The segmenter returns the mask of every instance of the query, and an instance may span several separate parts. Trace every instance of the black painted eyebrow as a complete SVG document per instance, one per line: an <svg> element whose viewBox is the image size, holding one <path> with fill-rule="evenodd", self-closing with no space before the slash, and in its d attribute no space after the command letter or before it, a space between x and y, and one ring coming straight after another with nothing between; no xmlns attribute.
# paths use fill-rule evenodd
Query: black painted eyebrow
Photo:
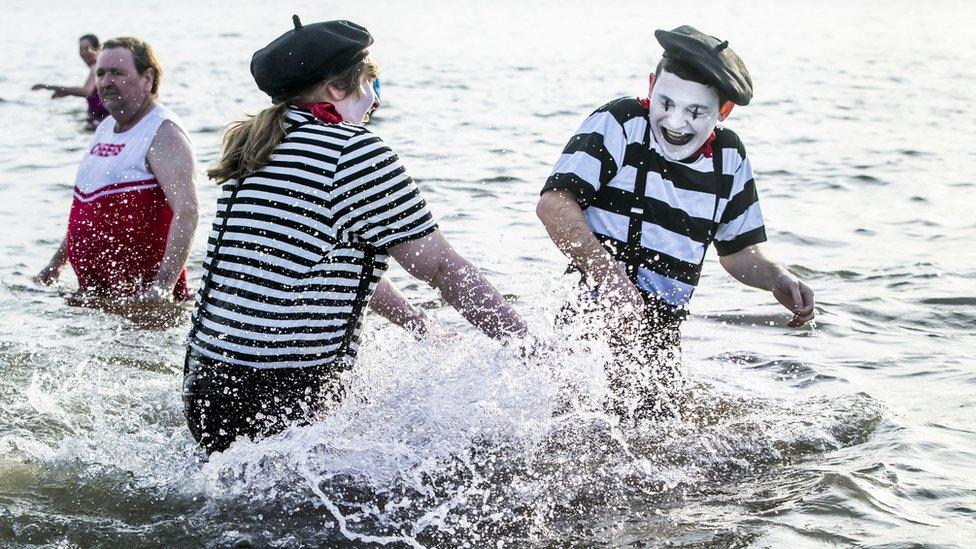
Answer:
<svg viewBox="0 0 976 549"><path fill-rule="evenodd" d="M685 108L698 108L704 110L709 110L710 108L709 106L698 104L691 104ZM668 96L664 94L659 94L659 97L674 103L675 101Z"/></svg>

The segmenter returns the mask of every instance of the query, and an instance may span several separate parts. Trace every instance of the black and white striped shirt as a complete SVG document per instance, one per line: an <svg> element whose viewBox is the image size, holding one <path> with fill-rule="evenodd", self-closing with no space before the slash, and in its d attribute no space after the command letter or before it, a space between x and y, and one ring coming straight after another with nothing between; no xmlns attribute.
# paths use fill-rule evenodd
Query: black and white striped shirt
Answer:
<svg viewBox="0 0 976 549"><path fill-rule="evenodd" d="M387 248L430 234L437 228L423 198L391 149L361 125L322 123L305 111L293 108L286 113L287 136L275 149L266 166L240 182L230 181L218 203L218 214L209 237L204 280L207 286L198 294L198 323L191 334L190 347L202 360L261 368L322 366L356 354L363 311L387 266ZM227 221L215 255L215 247L225 216ZM234 188L239 186L228 214L227 209Z"/></svg>
<svg viewBox="0 0 976 549"><path fill-rule="evenodd" d="M646 294L662 300L673 307L683 308L687 305L698 282L703 258L709 244L713 241L719 255L728 255L767 240L751 166L741 141L730 129L718 127L711 148L721 166L721 175L716 179L712 158L701 155L686 162L672 162L662 157L651 133L649 152L643 145L649 114L637 98L622 98L602 106L586 119L566 146L541 192L560 188L572 192L583 208L589 227L621 264L638 264L632 274L635 284ZM640 249L635 252L627 249L628 231L635 203L644 211L639 216L641 222ZM645 161L649 172L644 198L635 197L635 182L641 161Z"/></svg>

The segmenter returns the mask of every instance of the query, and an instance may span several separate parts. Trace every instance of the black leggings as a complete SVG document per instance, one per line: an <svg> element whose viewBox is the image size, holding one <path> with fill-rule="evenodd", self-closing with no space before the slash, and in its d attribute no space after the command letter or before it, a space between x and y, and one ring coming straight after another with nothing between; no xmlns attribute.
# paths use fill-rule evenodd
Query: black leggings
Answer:
<svg viewBox="0 0 976 549"><path fill-rule="evenodd" d="M241 436L253 439L277 433L292 425L310 424L316 414L342 399L342 388L338 379L338 369L333 365L319 367L259 369L199 360L192 351L187 357L183 387L183 398L188 426L194 438L209 454L227 449L234 440Z"/></svg>

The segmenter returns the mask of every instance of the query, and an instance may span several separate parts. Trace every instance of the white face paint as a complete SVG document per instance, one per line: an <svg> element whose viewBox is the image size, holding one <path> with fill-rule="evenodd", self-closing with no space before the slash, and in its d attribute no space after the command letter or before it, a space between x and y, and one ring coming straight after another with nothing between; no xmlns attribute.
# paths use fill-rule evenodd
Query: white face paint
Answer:
<svg viewBox="0 0 976 549"><path fill-rule="evenodd" d="M372 86L372 81L367 79L361 83L358 90L349 94L339 101L334 102L337 112L342 116L344 121L356 124L366 123L369 113L379 107L379 101Z"/></svg>
<svg viewBox="0 0 976 549"><path fill-rule="evenodd" d="M687 80L663 70L652 86L650 98L649 119L653 135L663 154L670 161L681 161L693 155L705 142L717 124L719 115L719 98L715 88Z"/></svg>

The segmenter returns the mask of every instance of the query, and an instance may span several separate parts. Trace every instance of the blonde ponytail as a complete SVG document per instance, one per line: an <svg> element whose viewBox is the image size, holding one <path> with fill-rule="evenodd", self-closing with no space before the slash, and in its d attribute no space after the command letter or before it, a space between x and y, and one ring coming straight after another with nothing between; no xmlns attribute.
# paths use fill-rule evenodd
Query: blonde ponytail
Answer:
<svg viewBox="0 0 976 549"><path fill-rule="evenodd" d="M254 115L232 123L226 128L222 141L220 158L215 167L207 172L209 178L220 184L232 179L240 179L261 169L267 162L274 149L286 137L284 117L291 100L280 102ZM312 86L330 85L342 94L359 93L359 87L363 82L377 77L380 70L371 57L368 56L352 67L327 78L322 83Z"/></svg>
<svg viewBox="0 0 976 549"><path fill-rule="evenodd" d="M245 119L231 123L225 130L222 142L220 159L215 167L207 172L209 178L220 184L232 179L240 179L257 171L265 165L274 149L285 138L284 116L288 106L288 102L281 102Z"/></svg>

